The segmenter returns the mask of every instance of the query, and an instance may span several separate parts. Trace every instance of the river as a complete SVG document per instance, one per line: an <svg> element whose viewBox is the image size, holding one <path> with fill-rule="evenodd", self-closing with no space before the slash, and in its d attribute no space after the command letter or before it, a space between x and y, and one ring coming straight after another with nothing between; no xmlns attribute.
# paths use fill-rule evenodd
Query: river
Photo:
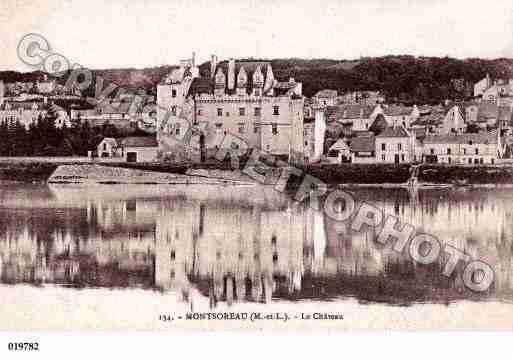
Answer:
<svg viewBox="0 0 513 359"><path fill-rule="evenodd" d="M251 325L278 327L288 325L304 312L343 313L342 322L322 321L315 325L339 328L509 328L513 326L506 316L512 311L513 287L513 191L505 189L375 189L349 189L358 201L370 202L413 226L420 232L429 233L464 252L472 258L486 261L495 271L495 281L487 292L473 293L462 284L460 265L450 279L441 275L442 261L426 266L412 263L407 253L399 253L375 243L373 231L351 232L345 222L337 222L269 186L129 185L98 186L5 184L0 187L0 291L5 329L40 328L146 328L169 329L178 324L178 313L230 311L284 312L292 316L288 324L276 321ZM206 327L196 321L184 322L181 326ZM231 322L224 325L237 327L241 323ZM295 320L299 327L305 321Z"/></svg>

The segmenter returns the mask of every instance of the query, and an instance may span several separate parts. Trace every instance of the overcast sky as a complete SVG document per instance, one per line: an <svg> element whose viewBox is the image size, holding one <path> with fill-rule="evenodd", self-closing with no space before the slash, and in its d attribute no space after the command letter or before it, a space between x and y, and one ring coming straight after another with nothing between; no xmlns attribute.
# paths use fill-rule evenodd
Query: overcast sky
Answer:
<svg viewBox="0 0 513 359"><path fill-rule="evenodd" d="M200 61L207 61L211 53L215 53L222 59L230 57L261 57L266 58L287 57L353 59L362 56L378 56L390 54L406 54L432 56L473 57L495 58L500 57L513 57L513 4L511 0L466 1L454 0L437 1L425 0L359 0L334 1L244 0L210 1L196 0L181 1L159 0L93 0L79 1L65 0L0 0L0 69L31 70L18 59L16 53L17 44L24 34L33 32L42 34L47 38L53 50L86 67L95 68L134 67L138 68L176 63L195 50Z"/></svg>

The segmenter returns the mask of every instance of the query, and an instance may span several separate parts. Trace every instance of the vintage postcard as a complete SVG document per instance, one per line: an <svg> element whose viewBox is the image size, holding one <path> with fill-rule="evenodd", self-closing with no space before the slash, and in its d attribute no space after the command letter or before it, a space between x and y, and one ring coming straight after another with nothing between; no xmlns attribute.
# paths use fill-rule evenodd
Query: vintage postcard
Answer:
<svg viewBox="0 0 513 359"><path fill-rule="evenodd" d="M0 319L0 330L270 330L513 330L513 31L513 3L505 1L479 2L455 1L265 1L52 0L40 1L2 0L0 7ZM12 342L9 351L37 351L38 343Z"/></svg>

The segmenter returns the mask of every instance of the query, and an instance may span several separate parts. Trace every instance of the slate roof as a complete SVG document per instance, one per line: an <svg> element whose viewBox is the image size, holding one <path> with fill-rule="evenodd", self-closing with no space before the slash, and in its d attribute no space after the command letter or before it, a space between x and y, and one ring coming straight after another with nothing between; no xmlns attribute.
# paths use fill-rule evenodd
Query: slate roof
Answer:
<svg viewBox="0 0 513 359"><path fill-rule="evenodd" d="M143 137L127 137L121 140L121 144L125 147L158 147L158 143L156 139L156 137L150 136L147 136Z"/></svg>
<svg viewBox="0 0 513 359"><path fill-rule="evenodd" d="M351 152L371 152L375 151L375 138L374 136L371 136L367 137L356 137L351 140L350 144L350 148Z"/></svg>
<svg viewBox="0 0 513 359"><path fill-rule="evenodd" d="M98 146L104 142L105 142L111 146L111 147L115 148L119 145L118 144L117 140L113 138L108 138L108 137L101 140L101 142L96 146Z"/></svg>
<svg viewBox="0 0 513 359"><path fill-rule="evenodd" d="M442 112L438 110L435 111L437 112L433 112L427 115L422 116L420 117L416 120L411 123L412 126L439 125L442 124L444 120L446 115L445 112Z"/></svg>
<svg viewBox="0 0 513 359"><path fill-rule="evenodd" d="M409 135L407 131L401 126L389 126L376 137L409 137Z"/></svg>
<svg viewBox="0 0 513 359"><path fill-rule="evenodd" d="M191 95L193 96L197 94L208 94L212 92L213 88L213 82L210 78L204 77L196 77L198 78L194 78L191 84L188 92L188 96Z"/></svg>
<svg viewBox="0 0 513 359"><path fill-rule="evenodd" d="M265 83L267 79L267 68L271 66L271 63L267 61L253 61L235 60L235 88L237 85L238 75L241 67L244 67L247 77L247 82L246 87L247 91L251 91L253 87L253 75L259 66ZM225 91L229 92L228 87L228 69L229 61L223 61L218 63L214 73L217 74L218 69L221 68L224 74L225 78ZM210 68L208 73L210 76ZM236 92L233 88L232 92Z"/></svg>
<svg viewBox="0 0 513 359"><path fill-rule="evenodd" d="M426 136L424 140L425 144L465 144L470 142L475 143L483 144L487 143L489 144L493 144L498 142L498 138L497 131L492 131L485 133L469 133L458 135L450 136L452 135L436 136Z"/></svg>
<svg viewBox="0 0 513 359"><path fill-rule="evenodd" d="M337 106L328 106L326 110L326 117L328 121L338 120L361 119L369 118L374 110L375 106L365 105L339 105Z"/></svg>

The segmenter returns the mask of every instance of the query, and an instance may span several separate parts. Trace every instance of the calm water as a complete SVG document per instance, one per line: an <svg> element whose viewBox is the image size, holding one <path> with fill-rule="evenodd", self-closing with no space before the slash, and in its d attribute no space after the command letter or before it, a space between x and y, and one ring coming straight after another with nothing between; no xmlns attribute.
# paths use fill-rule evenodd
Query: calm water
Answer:
<svg viewBox="0 0 513 359"><path fill-rule="evenodd" d="M374 244L373 233L349 233L346 223L338 223L311 209L296 204L287 196L264 187L166 186L105 186L101 187L13 185L2 185L0 189L0 279L14 291L19 285L52 283L79 289L89 287L122 288L127 291L135 290L177 292L186 302L192 288L209 300L212 307L221 302L270 302L277 299L292 301L303 299L334 301L351 297L363 303L403 304L496 299L507 301L513 297L512 259L513 219L513 191L493 189L423 190L413 193L403 189L368 189L351 191L358 199L372 202L422 231L436 235L439 239L491 264L496 273L495 283L487 293L477 295L464 288L460 278L462 268L458 267L453 278L447 279L439 274L443 263L427 266L413 265L407 256Z"/></svg>

